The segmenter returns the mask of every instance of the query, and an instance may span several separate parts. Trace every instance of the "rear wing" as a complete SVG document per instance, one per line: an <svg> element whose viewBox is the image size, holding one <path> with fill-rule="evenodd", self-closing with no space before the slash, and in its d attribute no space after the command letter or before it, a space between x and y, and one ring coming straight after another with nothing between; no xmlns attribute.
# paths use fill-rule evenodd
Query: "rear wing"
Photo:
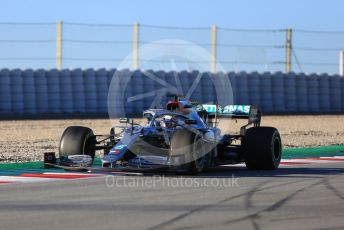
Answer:
<svg viewBox="0 0 344 230"><path fill-rule="evenodd" d="M259 125L260 123L261 117L261 113L258 107L254 105L230 105L224 106L209 104L204 104L202 105L203 109L207 112L209 118L227 118L225 117L236 119L248 119L248 123L251 124Z"/></svg>

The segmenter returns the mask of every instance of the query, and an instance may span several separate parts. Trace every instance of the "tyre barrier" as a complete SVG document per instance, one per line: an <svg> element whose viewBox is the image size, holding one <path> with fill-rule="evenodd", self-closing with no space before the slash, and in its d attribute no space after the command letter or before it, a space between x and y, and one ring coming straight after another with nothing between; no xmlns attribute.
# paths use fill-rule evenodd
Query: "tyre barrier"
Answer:
<svg viewBox="0 0 344 230"><path fill-rule="evenodd" d="M109 86L107 78L107 73L106 69L100 69L96 72L95 83L96 89L97 99L96 103L97 109L100 113L106 113L107 111L107 104L108 86Z"/></svg>
<svg viewBox="0 0 344 230"><path fill-rule="evenodd" d="M10 113L12 112L12 105L11 90L10 71L6 69L4 69L0 71L0 111L2 111Z"/></svg>
<svg viewBox="0 0 344 230"><path fill-rule="evenodd" d="M249 104L250 100L249 89L248 81L249 77L248 77L246 72L241 72L237 74L236 75L236 79L237 93L233 95L234 97L234 101L238 104Z"/></svg>
<svg viewBox="0 0 344 230"><path fill-rule="evenodd" d="M86 111L86 99L85 95L86 93L84 85L84 78L83 71L80 69L76 69L72 71L71 81L72 87L72 94L74 109L75 112L85 113Z"/></svg>
<svg viewBox="0 0 344 230"><path fill-rule="evenodd" d="M341 80L340 88L341 94L341 112L343 112L344 110L344 78L339 79Z"/></svg>
<svg viewBox="0 0 344 230"><path fill-rule="evenodd" d="M250 98L249 102L256 105L260 105L260 107L262 103L261 96L260 91L261 93L260 84L261 79L258 72L254 72L249 75L247 80L248 84L248 88L249 98ZM262 90L263 92L263 89Z"/></svg>
<svg viewBox="0 0 344 230"><path fill-rule="evenodd" d="M60 92L61 104L60 102L61 109L61 113L74 113L78 111L74 110L73 95L73 86L71 76L71 72L68 70L62 70L60 73Z"/></svg>
<svg viewBox="0 0 344 230"><path fill-rule="evenodd" d="M47 72L47 76L48 94L48 107L50 112L57 113L61 113L61 97L60 80L61 82L60 72L55 69L54 69Z"/></svg>
<svg viewBox="0 0 344 230"><path fill-rule="evenodd" d="M272 107L272 111L274 111L277 113L281 113L285 112L285 101L284 96L285 98L284 80L284 76L282 72L275 72L271 78L271 83Z"/></svg>
<svg viewBox="0 0 344 230"><path fill-rule="evenodd" d="M329 93L330 105L331 106L330 110L336 112L340 112L341 110L341 88L340 83L341 85L340 78L337 74L337 76L331 77L329 77L329 85L330 95Z"/></svg>
<svg viewBox="0 0 344 230"><path fill-rule="evenodd" d="M18 70L20 69L15 69L10 72L10 85L9 85L11 93L11 102L12 112L16 113L25 112L24 109L24 103L23 86L22 71ZM40 87L37 87L39 92ZM38 108L40 107L38 106L37 106Z"/></svg>
<svg viewBox="0 0 344 230"><path fill-rule="evenodd" d="M36 101L35 82L34 71L32 70L27 70L23 72L22 84L26 86L27 87L23 87L23 92L24 108L24 112L29 113L36 113L37 106L36 105Z"/></svg>
<svg viewBox="0 0 344 230"><path fill-rule="evenodd" d="M295 75L296 74L292 73L287 75L284 77L284 88L285 98L284 96L285 102L285 111L290 113L294 113L297 112L297 103L296 86Z"/></svg>
<svg viewBox="0 0 344 230"><path fill-rule="evenodd" d="M307 82L306 76L303 74L299 74L297 75L296 76L296 93L297 107L297 111L304 113L305 113L308 111L309 111L308 99Z"/></svg>
<svg viewBox="0 0 344 230"><path fill-rule="evenodd" d="M0 69L0 118L33 117L42 115L59 117L66 113L72 116L81 116L104 114L108 114L108 107L116 114L125 114L129 116L141 116L142 110L150 108L163 108L167 100L166 93L183 95L204 103L216 103L218 95L223 95L228 92L221 91L214 83L228 79L231 84L233 95L233 104L254 104L260 106L265 114L305 114L328 113L344 113L344 78L337 75L298 74L294 73L287 74L280 72L271 73L245 72L233 72L212 74L208 72L188 71L177 72L173 71L168 72L148 70L147 71L139 70L134 71L126 70L87 69L59 70L53 69L49 70L37 69L39 70ZM117 96L121 103L108 104L109 90L117 90L109 96ZM114 87L109 86L115 78L118 85Z"/></svg>
<svg viewBox="0 0 344 230"><path fill-rule="evenodd" d="M264 113L269 113L273 112L272 93L272 77L270 73L264 73L264 74L260 76L260 92L259 92L261 100L260 104L261 110L266 112Z"/></svg>
<svg viewBox="0 0 344 230"><path fill-rule="evenodd" d="M308 100L309 112L315 112L313 113L319 112L319 97L324 96L319 94L319 80L317 75L313 74L311 75L306 77L307 81Z"/></svg>

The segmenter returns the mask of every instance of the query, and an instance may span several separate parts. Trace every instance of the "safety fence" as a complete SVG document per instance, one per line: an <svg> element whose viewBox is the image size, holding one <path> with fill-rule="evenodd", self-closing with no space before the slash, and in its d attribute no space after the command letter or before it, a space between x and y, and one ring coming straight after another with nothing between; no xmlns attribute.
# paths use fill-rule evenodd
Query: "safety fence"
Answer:
<svg viewBox="0 0 344 230"><path fill-rule="evenodd" d="M173 69L182 70L191 70L198 69L196 63L202 62L196 58L188 63L181 59L172 65L170 59L146 60L138 48L152 43L155 48L169 48L172 40L187 41L191 43L187 45L183 43L173 45L183 49L195 44L209 53L209 59L205 63L210 65L206 71L223 71L218 65L219 64L227 71L267 71L271 72L280 71L288 72L293 71L309 73L322 73L335 74L339 72L339 66L343 67L344 61L340 64L339 52L344 50L343 42L344 36L344 31L321 31L280 28L276 29L250 29L221 27L216 25L200 27L165 26L141 24L98 24L60 21L56 22L0 22L0 68L59 68L119 68L119 64L124 64L126 68L140 69L169 70ZM132 60L125 58L133 52Z"/></svg>
<svg viewBox="0 0 344 230"><path fill-rule="evenodd" d="M139 116L144 109L162 107L167 100L166 95L169 90L167 86L180 88L178 92L203 103L210 103L216 101L216 95L220 94L212 84L212 80L215 76L230 79L235 104L255 104L262 108L263 113L277 114L344 113L344 78L334 75L325 75L285 74L281 72L272 73L244 72L230 72L223 74L200 73L196 71L189 72L137 71L122 70L118 71L101 69L97 70L91 69L83 70L79 69L69 70L37 70L1 69L0 74L0 116L4 118L31 117L61 117L65 115L74 117L91 115L97 117L106 116L108 112L108 104L111 105L111 109L115 111L123 110L129 116ZM113 98L108 101L109 86L113 78L121 78L116 84L115 88L118 92L116 100L124 100L114 106L110 104ZM193 88L191 94L189 88ZM200 76L199 81L195 80Z"/></svg>

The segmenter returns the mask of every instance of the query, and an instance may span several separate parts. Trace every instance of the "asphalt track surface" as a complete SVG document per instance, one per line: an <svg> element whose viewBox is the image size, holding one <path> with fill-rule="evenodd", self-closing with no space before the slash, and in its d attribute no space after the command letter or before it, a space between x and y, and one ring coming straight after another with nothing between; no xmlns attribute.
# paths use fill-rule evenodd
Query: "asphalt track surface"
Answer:
<svg viewBox="0 0 344 230"><path fill-rule="evenodd" d="M312 164L283 166L276 171L249 171L242 167L235 166L221 167L191 178L165 175L163 179L160 175L150 176L104 176L93 178L74 180L0 185L0 229L31 229L35 230L44 229L131 229L246 229L344 229L344 163L334 163Z"/></svg>

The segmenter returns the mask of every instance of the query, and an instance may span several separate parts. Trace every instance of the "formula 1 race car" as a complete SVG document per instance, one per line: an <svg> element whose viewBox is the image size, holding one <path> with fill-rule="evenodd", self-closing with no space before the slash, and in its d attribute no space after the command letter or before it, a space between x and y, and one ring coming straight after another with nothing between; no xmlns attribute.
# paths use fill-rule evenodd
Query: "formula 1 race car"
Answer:
<svg viewBox="0 0 344 230"><path fill-rule="evenodd" d="M112 127L109 135L95 135L90 128L79 126L70 126L63 132L60 143L58 165L71 168L76 167L91 167L97 150L103 150L104 154L101 159L101 168L106 168L124 170L164 170L173 171L179 174L194 174L202 172L205 168L219 165L236 164L244 162L249 170L270 170L278 168L281 158L282 146L280 134L275 127L260 127L261 113L257 106L241 105L230 105L222 106L214 104L201 104L176 97L168 102L165 109L150 109L143 112L144 125L136 124L133 119L125 118L120 118L121 125ZM223 134L217 126L219 119L224 117L235 119L247 119L248 123L240 128L240 134Z"/></svg>

